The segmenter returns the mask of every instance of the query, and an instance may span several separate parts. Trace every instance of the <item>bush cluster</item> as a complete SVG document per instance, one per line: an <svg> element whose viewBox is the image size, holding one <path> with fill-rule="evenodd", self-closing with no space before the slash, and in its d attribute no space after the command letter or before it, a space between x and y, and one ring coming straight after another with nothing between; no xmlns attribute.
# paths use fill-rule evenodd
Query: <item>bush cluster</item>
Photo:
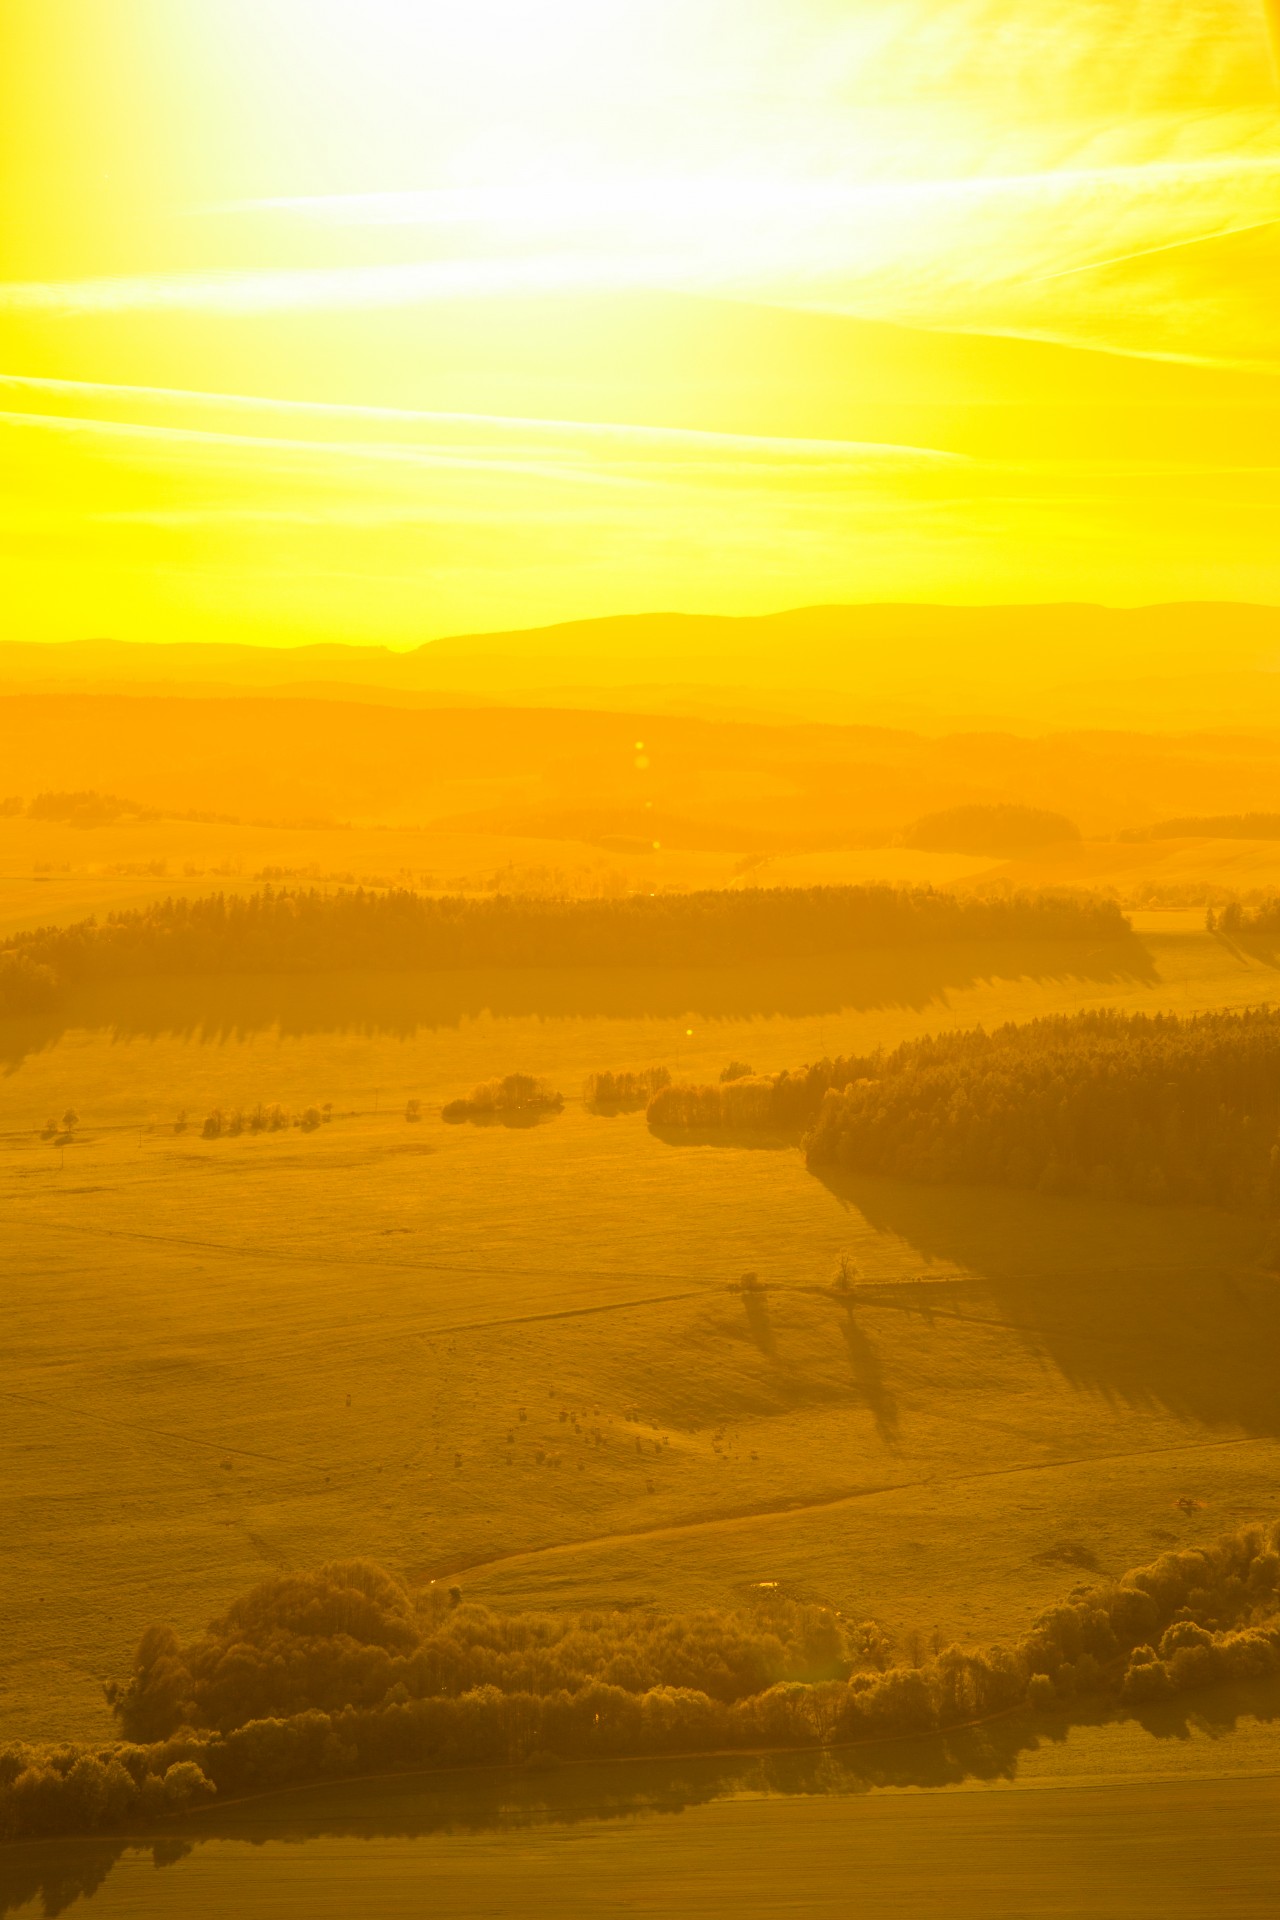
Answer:
<svg viewBox="0 0 1280 1920"><path fill-rule="evenodd" d="M824 1100L806 1143L810 1163L924 1181L963 1181L1154 1202L1180 1202L1268 1212L1280 1209L1280 1010L1261 1009L1190 1017L1093 1012L982 1031L945 1034L905 1043Z"/></svg>
<svg viewBox="0 0 1280 1920"><path fill-rule="evenodd" d="M1120 939L1130 928L1113 901L1028 894L990 900L966 899L934 890L863 886L801 889L749 889L585 899L501 895L483 899L349 888L332 892L267 888L255 895L172 899L62 928L44 928L11 936L4 954L49 971L59 989L81 982L162 975L311 973L353 969L417 970L492 967L736 966L755 961L790 961L867 947L960 941ZM4 999L0 1011L26 1009Z"/></svg>
<svg viewBox="0 0 1280 1920"><path fill-rule="evenodd" d="M952 1646L893 1665L881 1630L771 1594L751 1613L500 1615L435 1589L413 1592L385 1571L358 1561L278 1577L251 1591L189 1647L163 1627L143 1636L128 1683L108 1691L126 1739L109 1747L0 1747L0 1837L105 1829L223 1796L387 1769L777 1747L814 1747L957 1727L1020 1707L1059 1708L1079 1694L1140 1705L1226 1680L1255 1681L1280 1673L1280 1526L1246 1531L1206 1548L1174 1553L1046 1612L1020 1641L982 1651Z"/></svg>

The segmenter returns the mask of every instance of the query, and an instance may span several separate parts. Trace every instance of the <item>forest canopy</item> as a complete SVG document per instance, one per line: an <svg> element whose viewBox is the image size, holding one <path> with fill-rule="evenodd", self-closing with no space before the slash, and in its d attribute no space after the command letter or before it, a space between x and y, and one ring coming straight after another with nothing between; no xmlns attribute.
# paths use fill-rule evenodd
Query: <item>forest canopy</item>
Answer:
<svg viewBox="0 0 1280 1920"><path fill-rule="evenodd" d="M0 1746L0 1838L104 1830L199 1805L215 1796L260 1792L313 1780L413 1768L787 1747L818 1748L963 1726L1016 1710L1060 1710L1078 1697L1137 1705L1223 1682L1258 1682L1280 1673L1280 1526L1175 1553L1052 1608L1008 1646L895 1649L874 1622L853 1622L830 1608L763 1593L754 1609L725 1613L500 1614L465 1601L459 1590L412 1589L384 1570L359 1561L277 1576L246 1594L190 1645L160 1626L143 1635L128 1682L108 1689L125 1740L99 1747Z"/></svg>
<svg viewBox="0 0 1280 1920"><path fill-rule="evenodd" d="M266 889L255 895L173 899L64 927L48 927L13 935L0 953L0 1013L40 1012L74 984L138 977L492 968L725 966L799 960L867 948L958 942L1122 940L1130 925L1113 901L1025 893L994 900L965 899L930 889L855 886L642 895L613 899L433 896L410 891Z"/></svg>
<svg viewBox="0 0 1280 1920"><path fill-rule="evenodd" d="M806 1144L809 1164L932 1182L961 1181L1154 1202L1180 1202L1270 1213L1280 1210L1280 1011L1266 1008L1237 1013L1215 1012L1185 1018L1096 1011L982 1031L948 1033L906 1042L844 1087L826 1095Z"/></svg>

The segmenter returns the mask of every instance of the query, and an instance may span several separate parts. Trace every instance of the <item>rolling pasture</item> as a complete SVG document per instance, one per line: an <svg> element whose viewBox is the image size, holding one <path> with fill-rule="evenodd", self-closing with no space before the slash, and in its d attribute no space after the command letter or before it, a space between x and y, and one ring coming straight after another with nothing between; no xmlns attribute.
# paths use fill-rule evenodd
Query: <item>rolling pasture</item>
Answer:
<svg viewBox="0 0 1280 1920"><path fill-rule="evenodd" d="M86 992L54 1020L5 1026L0 1182L9 1257L4 1496L8 1635L0 1696L7 1731L30 1738L107 1734L101 1681L124 1672L140 1630L161 1617L188 1635L266 1570L361 1555L502 1605L724 1605L769 1581L908 1634L998 1638L1075 1584L1280 1511L1280 1406L1273 1385L1280 1298L1266 1225L1204 1212L814 1178L791 1143L659 1139L639 1113L596 1115L575 1097L589 1071L657 1064L703 1079L737 1056L762 1071L933 1029L1099 1004L1182 1010L1266 999L1271 969L1187 925L1149 923L1124 951L884 954L783 974L745 968L729 976L220 981ZM512 1069L542 1075L570 1096L565 1112L533 1126L442 1124L441 1103ZM333 1110L319 1127L202 1138L204 1114L262 1103ZM830 1287L842 1254L859 1269L851 1300ZM79 1123L43 1139L44 1122L72 1107Z"/></svg>

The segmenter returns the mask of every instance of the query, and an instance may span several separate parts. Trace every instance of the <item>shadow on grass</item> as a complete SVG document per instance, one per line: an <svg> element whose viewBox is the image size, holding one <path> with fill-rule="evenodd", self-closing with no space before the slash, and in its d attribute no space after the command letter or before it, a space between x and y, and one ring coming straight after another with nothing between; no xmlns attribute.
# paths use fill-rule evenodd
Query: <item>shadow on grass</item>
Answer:
<svg viewBox="0 0 1280 1920"><path fill-rule="evenodd" d="M945 1312L998 1318L1074 1385L1144 1408L1157 1407L1211 1429L1257 1437L1280 1436L1280 1383L1273 1360L1280 1347L1280 1283L1259 1262L1275 1230L1257 1219L1193 1209L1044 1196L1001 1189L921 1185L824 1169L813 1172L843 1206L858 1212L872 1228L908 1243L925 1266L940 1263L971 1275L981 1303L949 1299ZM859 1311L944 1312L930 1287L859 1288Z"/></svg>
<svg viewBox="0 0 1280 1920"><path fill-rule="evenodd" d="M44 1014L0 1020L0 1068L13 1073L29 1055L53 1048L71 1030L105 1030L118 1039L176 1037L211 1044L273 1029L292 1037L343 1031L408 1038L422 1031L454 1027L486 1013L496 1018L626 1018L738 1020L760 1016L802 1017L892 1007L922 1010L953 993L997 980L1063 981L1080 978L1097 985L1155 984L1158 976L1149 950L1135 937L1103 945L1019 942L889 948L730 968L479 969L461 972L269 975L121 980L73 989L58 1007Z"/></svg>
<svg viewBox="0 0 1280 1920"><path fill-rule="evenodd" d="M899 1416L897 1402L886 1380L876 1348L855 1317L854 1302L852 1297L844 1303L842 1331L848 1352L855 1386L863 1402L871 1413L881 1442L891 1451L896 1451L899 1437Z"/></svg>
<svg viewBox="0 0 1280 1920"><path fill-rule="evenodd" d="M666 1145L677 1148L706 1147L721 1149L735 1148L756 1152L794 1151L799 1147L803 1136L800 1131L766 1131L761 1129L663 1126L650 1123L649 1132L653 1138Z"/></svg>
<svg viewBox="0 0 1280 1920"><path fill-rule="evenodd" d="M0 1847L0 1915L40 1901L46 1915L59 1915L78 1900L91 1900L126 1853L149 1852L157 1868L173 1867L208 1842L303 1845L311 1841L342 1839L412 1841L452 1835L517 1833L537 1827L672 1816L720 1800L744 1796L858 1796L884 1788L940 1789L972 1782L1015 1782L1024 1756L1066 1740L1073 1728L1114 1729L1117 1741L1131 1746L1137 1727L1155 1744L1184 1743L1195 1731L1211 1740L1226 1737L1244 1720L1280 1721L1280 1681L1255 1686L1217 1689L1133 1713L1084 1699L1047 1716L1023 1711L974 1727L844 1748L603 1763L595 1761L512 1769L406 1774L304 1787L183 1816L145 1833Z"/></svg>

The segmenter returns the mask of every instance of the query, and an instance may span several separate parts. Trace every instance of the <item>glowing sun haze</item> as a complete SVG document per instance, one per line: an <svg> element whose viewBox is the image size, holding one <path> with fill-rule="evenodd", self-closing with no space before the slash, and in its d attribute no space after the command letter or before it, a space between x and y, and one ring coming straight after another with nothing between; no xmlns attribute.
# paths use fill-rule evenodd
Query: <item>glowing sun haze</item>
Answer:
<svg viewBox="0 0 1280 1920"><path fill-rule="evenodd" d="M658 607L747 612L821 600L1276 598L1280 360L1273 315L1280 247L1280 107L1263 0L466 0L6 0L0 68L0 440L5 636L417 641L442 632Z"/></svg>

